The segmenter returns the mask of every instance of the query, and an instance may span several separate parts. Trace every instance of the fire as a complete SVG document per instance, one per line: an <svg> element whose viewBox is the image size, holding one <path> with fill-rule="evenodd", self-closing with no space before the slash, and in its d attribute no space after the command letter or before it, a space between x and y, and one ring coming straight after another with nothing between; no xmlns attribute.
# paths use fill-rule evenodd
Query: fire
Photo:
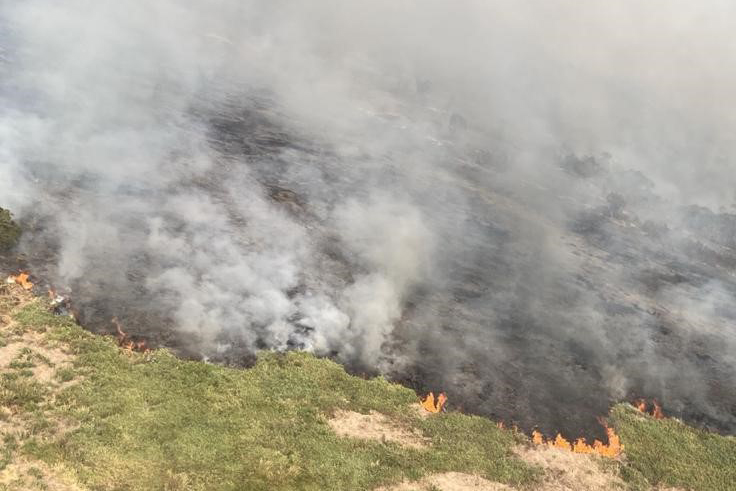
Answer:
<svg viewBox="0 0 736 491"><path fill-rule="evenodd" d="M646 400L642 399L638 399L631 404L638 410L643 413L648 414L655 419L659 420L665 418L664 413L660 405L656 399L652 401L652 408L650 412L648 409L649 405Z"/></svg>
<svg viewBox="0 0 736 491"><path fill-rule="evenodd" d="M149 351L146 345L146 342L142 340L137 342L131 339L129 335L123 330L121 325L117 318L118 317L113 317L112 322L116 328L118 345L122 348L130 352L135 351L145 353Z"/></svg>
<svg viewBox="0 0 736 491"><path fill-rule="evenodd" d="M653 418L658 420L660 419L664 419L664 414L661 407L655 399L653 402L654 408L651 414Z"/></svg>
<svg viewBox="0 0 736 491"><path fill-rule="evenodd" d="M587 444L584 438L578 438L575 442L573 446L573 452L578 453L582 453L589 454L595 452L594 448Z"/></svg>
<svg viewBox="0 0 736 491"><path fill-rule="evenodd" d="M541 445L544 444L544 437L539 431L535 430L532 433L532 439L533 443L537 445Z"/></svg>
<svg viewBox="0 0 736 491"><path fill-rule="evenodd" d="M553 443L554 447L565 450L569 451L573 450L571 445L562 435L558 433Z"/></svg>
<svg viewBox="0 0 736 491"><path fill-rule="evenodd" d="M426 398L422 399L421 404L423 408L427 411L431 413L437 413L441 412L447 400L447 397L445 393L440 393L435 401L434 392L430 392Z"/></svg>
<svg viewBox="0 0 736 491"><path fill-rule="evenodd" d="M601 422L605 426L609 444L605 444L599 440L595 440L592 445L589 445L584 438L578 438L573 444L558 433L554 440L545 440L544 436L537 430L532 431L532 442L537 445L546 445L551 448L555 448L576 453L589 454L595 454L610 458L615 458L620 455L622 448L619 437L612 428Z"/></svg>
<svg viewBox="0 0 736 491"><path fill-rule="evenodd" d="M517 425L515 424L510 425L512 426L508 426L502 421L498 421L496 424L497 428L502 430L507 429L509 429L515 433L519 433L520 431Z"/></svg>
<svg viewBox="0 0 736 491"><path fill-rule="evenodd" d="M615 458L619 456L623 449L619 436L616 434L613 428L609 427L603 419L599 419L600 424L604 426L608 441L608 445L596 439L592 444L588 444L584 438L579 438L572 443L559 433L556 436L553 440L546 440L542 433L535 429L531 434L532 442L536 445L546 445L550 447L581 454L596 454L604 457ZM441 412L447 400L445 393L440 393L436 400L433 392L430 392L425 398L421 399L421 404L424 409L431 413L437 413ZM500 429L507 429L503 421L497 421L496 426ZM516 433L519 429L513 424L513 429ZM655 409L659 407L655 400Z"/></svg>
<svg viewBox="0 0 736 491"><path fill-rule="evenodd" d="M643 399L639 399L635 401L632 404L635 408L641 412L646 412L647 406L647 402Z"/></svg>
<svg viewBox="0 0 736 491"><path fill-rule="evenodd" d="M17 276L12 276L12 275L7 278L7 284L17 284L26 290L31 290L34 285L29 279L29 274L24 272L20 272Z"/></svg>

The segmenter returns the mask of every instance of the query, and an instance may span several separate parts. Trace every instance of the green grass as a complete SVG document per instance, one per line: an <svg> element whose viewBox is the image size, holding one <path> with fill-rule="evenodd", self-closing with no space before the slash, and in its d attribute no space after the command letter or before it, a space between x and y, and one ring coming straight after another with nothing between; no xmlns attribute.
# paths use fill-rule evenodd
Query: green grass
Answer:
<svg viewBox="0 0 736 491"><path fill-rule="evenodd" d="M29 377L27 372L9 372L0 374L0 405L13 409L27 411L33 411L45 400L46 390L44 386L36 381Z"/></svg>
<svg viewBox="0 0 736 491"><path fill-rule="evenodd" d="M32 376L31 365L49 362L30 350L22 351L0 378L0 404L23 416L25 430L21 440L9 439L0 453L0 467L6 466L18 452L53 466L59 464L89 490L364 490L447 471L466 472L531 490L541 480L541 470L520 462L511 449L528 440L518 433L499 429L488 419L449 412L423 418L410 406L418 401L414 392L380 378L367 380L348 375L338 364L298 352L285 354L263 353L254 368L243 370L178 359L164 349L143 355L119 350L112 338L93 335L76 326L70 319L51 315L43 301L36 301L13 313L16 334L30 330L43 333L43 342L74 354L73 366L56 369L53 383L67 382L63 389L37 383ZM613 408L610 418L626 449L622 461L600 460L601 466L618 472L635 491L664 486L707 491L736 490L736 439L699 431L674 420L656 421L624 404ZM327 418L340 409L362 412L378 411L404 427L418 430L432 445L422 449L406 448L394 443L338 437L327 424Z"/></svg>
<svg viewBox="0 0 736 491"><path fill-rule="evenodd" d="M620 435L625 446L627 464L622 470L623 477L634 483L644 483L705 491L721 491L736 490L736 437L725 437L693 428L673 419L656 420L640 413L630 406L621 404L613 408L611 415L616 430Z"/></svg>
<svg viewBox="0 0 736 491"><path fill-rule="evenodd" d="M7 466L12 460L13 453L17 448L17 443L15 437L12 435L4 435L2 438L2 447L0 450L0 471L4 470Z"/></svg>
<svg viewBox="0 0 736 491"><path fill-rule="evenodd" d="M490 420L453 413L441 414L423 420L409 406L418 400L412 391L380 378L366 380L348 375L338 364L303 353L263 353L255 367L244 371L199 362L183 361L162 350L143 355L122 353L111 340L89 334L65 319L48 314L41 303L34 303L14 316L23 328L45 331L47 339L65 344L77 355L74 370L82 381L57 395L54 416L76 421L80 427L59 437L41 430L24 444L23 451L50 464L61 463L75 470L80 481L93 489L146 490L172 489L203 490L368 490L384 484L419 478L432 472L455 471L475 473L493 480L519 485L533 482L540 473L517 459L511 451L519 436L499 429ZM382 412L401 424L420 429L433 445L420 451L395 444L337 437L325 421L336 409Z"/></svg>

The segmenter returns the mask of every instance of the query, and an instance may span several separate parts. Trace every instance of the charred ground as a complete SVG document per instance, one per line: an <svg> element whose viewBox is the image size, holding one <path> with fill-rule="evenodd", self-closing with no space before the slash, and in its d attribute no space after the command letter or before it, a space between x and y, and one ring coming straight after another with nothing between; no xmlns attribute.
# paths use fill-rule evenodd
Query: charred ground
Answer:
<svg viewBox="0 0 736 491"><path fill-rule="evenodd" d="M313 254L297 285L284 293L289 299L316 290L336 297L370 269L342 239L333 217L348 197L362 200L373 187L402 195L422 210L437 246L431 273L412 285L401 300L401 316L382 345L380 359L368 362L349 337L326 353L357 373L382 373L419 391L446 390L454 407L551 434L559 430L572 437L602 435L596 419L617 402L642 397L659 399L667 413L727 434L736 431L736 365L733 360L735 308L736 215L693 206L672 208L644 175L612 162L610 156L585 157L551 154L543 172L520 175L511 164L513 153L447 114L433 115L432 124L441 144L429 153L433 165L418 174L406 168L411 142L387 152L365 150L349 159L318 134L297 129L266 99L252 99L247 109L236 103L193 110L193 117L206 122L209 145L220 155L215 167L163 189L137 180L102 197L94 175L60 175L50 163L27 166L45 200L32 212L23 212L24 237L14 254L2 256L4 271L28 268L42 286L45 282L70 294L79 323L95 332L115 333L110 320L116 315L131 335L191 358L206 358L235 366L253 363L255 350L275 347L266 326L253 322L237 330L221 330L206 344L197 333L181 331L172 315L182 301L180 295L152 288L148 280L174 267L148 246L154 209L183 192L191 192L217 203L244 254L258 247L258 235L236 202L228 185L240 179L301 228ZM109 215L119 244L85 248L84 261L74 279L65 282L59 274L61 228L66 214L75 214L99 199L141 203L132 213L129 206ZM288 319L290 335L278 348L303 349L312 329L299 311ZM161 228L185 241L193 235L187 216L157 212ZM374 125L392 127L410 116L377 115ZM215 279L226 288L239 280L226 276Z"/></svg>

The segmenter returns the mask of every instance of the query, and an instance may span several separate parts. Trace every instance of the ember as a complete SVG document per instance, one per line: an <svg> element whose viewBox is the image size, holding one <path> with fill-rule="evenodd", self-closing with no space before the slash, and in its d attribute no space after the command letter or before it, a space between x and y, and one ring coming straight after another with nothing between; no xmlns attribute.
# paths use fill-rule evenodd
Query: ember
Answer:
<svg viewBox="0 0 736 491"><path fill-rule="evenodd" d="M596 454L610 458L615 458L621 453L622 447L620 439L614 430L601 421L606 430L609 444L605 444L599 440L595 440L592 445L589 445L584 438L579 438L572 444L559 433L554 440L545 440L544 436L537 430L532 432L532 440L535 445L546 445L552 448L556 448L576 453L591 454Z"/></svg>
<svg viewBox="0 0 736 491"><path fill-rule="evenodd" d="M441 412L447 400L446 393L440 393L436 400L432 391L421 402L422 407L426 410L431 413L437 413Z"/></svg>

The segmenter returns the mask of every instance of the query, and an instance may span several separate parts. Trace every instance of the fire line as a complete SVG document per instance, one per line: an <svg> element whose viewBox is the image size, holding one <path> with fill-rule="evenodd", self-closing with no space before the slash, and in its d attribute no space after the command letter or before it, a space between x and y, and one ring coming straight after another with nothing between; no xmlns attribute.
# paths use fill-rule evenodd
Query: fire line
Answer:
<svg viewBox="0 0 736 491"><path fill-rule="evenodd" d="M595 454L609 458L614 458L618 457L623 449L619 436L615 432L615 431L601 420L601 423L605 428L608 439L608 445L596 439L592 445L588 444L584 438L579 438L573 442L568 441L562 435L558 433L554 440L546 440L542 434L535 429L532 433L532 440L535 445L546 445L550 447L582 454Z"/></svg>

